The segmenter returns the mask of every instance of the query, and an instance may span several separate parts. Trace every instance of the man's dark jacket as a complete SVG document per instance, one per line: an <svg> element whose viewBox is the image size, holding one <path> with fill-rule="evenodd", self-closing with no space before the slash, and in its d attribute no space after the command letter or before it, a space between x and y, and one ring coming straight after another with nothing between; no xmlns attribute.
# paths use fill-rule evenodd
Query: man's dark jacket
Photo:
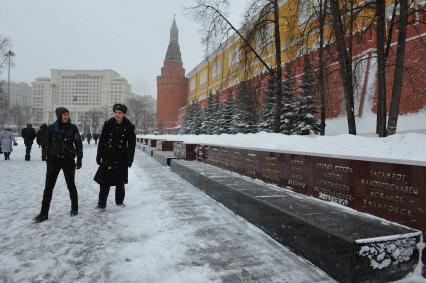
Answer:
<svg viewBox="0 0 426 283"><path fill-rule="evenodd" d="M56 120L56 122L48 126L47 129L46 147L47 157L48 160L63 159L73 159L77 156L77 161L81 161L83 157L83 148L81 138L77 126L71 123L62 123Z"/></svg>
<svg viewBox="0 0 426 283"><path fill-rule="evenodd" d="M96 160L100 166L99 167L94 178L97 183L104 186L115 186L128 183L128 167L132 166L135 150L136 139L135 130L135 126L124 116L122 123L118 124L114 118L107 120L104 124L99 140Z"/></svg>
<svg viewBox="0 0 426 283"><path fill-rule="evenodd" d="M36 132L34 128L30 127L27 126L26 128L22 129L21 134L21 136L24 140L24 144L27 145L32 145L34 140L36 136Z"/></svg>
<svg viewBox="0 0 426 283"><path fill-rule="evenodd" d="M47 143L47 125L45 124L43 124L38 131L36 137L36 141L38 145L43 146Z"/></svg>

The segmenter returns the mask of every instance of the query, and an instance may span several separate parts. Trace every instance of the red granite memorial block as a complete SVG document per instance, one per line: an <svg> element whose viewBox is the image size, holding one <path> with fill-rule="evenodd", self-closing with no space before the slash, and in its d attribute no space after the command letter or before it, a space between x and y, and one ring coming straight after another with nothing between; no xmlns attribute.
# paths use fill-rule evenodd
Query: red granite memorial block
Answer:
<svg viewBox="0 0 426 283"><path fill-rule="evenodd" d="M287 185L297 192L309 195L313 195L312 186L312 165L311 156L301 155L288 154L284 154L285 158L285 162L287 166L289 174L288 181Z"/></svg>
<svg viewBox="0 0 426 283"><path fill-rule="evenodd" d="M157 150L162 151L173 151L173 144L174 142L172 141L158 140L156 145L157 149Z"/></svg>
<svg viewBox="0 0 426 283"><path fill-rule="evenodd" d="M193 144L187 144L183 142L179 142L179 141L173 143L173 149L174 155L177 159L194 160L196 159L196 151L197 145Z"/></svg>
<svg viewBox="0 0 426 283"><path fill-rule="evenodd" d="M155 148L156 148L157 144L157 140L155 139L149 139L148 144L150 147Z"/></svg>
<svg viewBox="0 0 426 283"><path fill-rule="evenodd" d="M359 178L356 184L356 190L357 200L355 208L360 211L362 211L379 216L422 231L426 236L426 218L425 207L426 197L425 193L426 185L426 167L420 166L387 163L363 161L360 161L357 170L359 173Z"/></svg>
<svg viewBox="0 0 426 283"><path fill-rule="evenodd" d="M424 209L426 205L426 167L406 164L400 164L363 160L357 160L293 154L204 145L198 145L197 150L197 159L204 162L247 176L284 187L288 187L297 192L324 200L331 201L345 206L399 223L422 231L426 236L426 214Z"/></svg>
<svg viewBox="0 0 426 283"><path fill-rule="evenodd" d="M355 169L359 167L358 162L359 161L343 159L320 157L313 156L312 159L311 169L313 178L311 195L321 199L331 201L353 208L355 208L355 199L356 201L355 186L358 181L357 170Z"/></svg>

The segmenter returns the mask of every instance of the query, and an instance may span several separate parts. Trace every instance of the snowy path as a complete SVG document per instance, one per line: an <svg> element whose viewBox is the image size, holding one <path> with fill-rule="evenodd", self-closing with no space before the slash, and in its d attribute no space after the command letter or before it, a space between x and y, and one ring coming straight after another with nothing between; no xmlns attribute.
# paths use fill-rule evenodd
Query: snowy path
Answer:
<svg viewBox="0 0 426 283"><path fill-rule="evenodd" d="M54 191L49 220L40 224L32 224L31 219L39 212L45 175L45 165L40 159L39 148L33 148L31 163L24 161L24 149L21 142L12 154L10 163L0 159L0 202L0 282L198 282L333 282L328 276L279 245L261 231L234 214L141 152L137 150L134 165L129 172L130 183L126 188L125 209L114 206L114 189L110 194L106 212L96 210L98 187L92 180L97 167L95 161L96 149L94 145L85 146L84 152L83 167L76 175L80 206L79 215L72 218L68 215L70 203L62 172Z"/></svg>

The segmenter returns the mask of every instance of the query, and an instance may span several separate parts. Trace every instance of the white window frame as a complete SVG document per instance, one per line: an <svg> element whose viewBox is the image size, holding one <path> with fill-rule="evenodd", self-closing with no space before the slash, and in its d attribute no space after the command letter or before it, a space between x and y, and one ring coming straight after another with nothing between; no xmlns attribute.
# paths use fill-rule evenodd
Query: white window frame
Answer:
<svg viewBox="0 0 426 283"><path fill-rule="evenodd" d="M214 78L221 74L221 63L219 62L215 62L212 67L212 78Z"/></svg>
<svg viewBox="0 0 426 283"><path fill-rule="evenodd" d="M196 89L196 79L195 77L191 79L190 82L190 90L193 91Z"/></svg>
<svg viewBox="0 0 426 283"><path fill-rule="evenodd" d="M203 85L207 83L207 71L205 70L201 72L200 75L200 85Z"/></svg>
<svg viewBox="0 0 426 283"><path fill-rule="evenodd" d="M229 67L233 67L239 64L240 63L240 59L241 51L239 48L240 47L237 47L233 49L232 48L228 56L228 62Z"/></svg>

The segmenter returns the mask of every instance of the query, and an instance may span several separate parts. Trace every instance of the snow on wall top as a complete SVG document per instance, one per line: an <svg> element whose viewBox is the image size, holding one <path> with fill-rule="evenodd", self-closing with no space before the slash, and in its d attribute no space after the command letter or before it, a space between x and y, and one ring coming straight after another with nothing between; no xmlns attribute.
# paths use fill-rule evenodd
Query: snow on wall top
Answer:
<svg viewBox="0 0 426 283"><path fill-rule="evenodd" d="M334 157L352 159L377 161L426 166L426 135L413 133L402 134L398 134L384 138L357 136L346 134L334 136L307 136L287 135L272 133L261 132L253 134L240 134L230 135L228 134L216 135L142 135L138 137L176 141L181 141L191 144L205 144L230 147L234 147L266 151Z"/></svg>

